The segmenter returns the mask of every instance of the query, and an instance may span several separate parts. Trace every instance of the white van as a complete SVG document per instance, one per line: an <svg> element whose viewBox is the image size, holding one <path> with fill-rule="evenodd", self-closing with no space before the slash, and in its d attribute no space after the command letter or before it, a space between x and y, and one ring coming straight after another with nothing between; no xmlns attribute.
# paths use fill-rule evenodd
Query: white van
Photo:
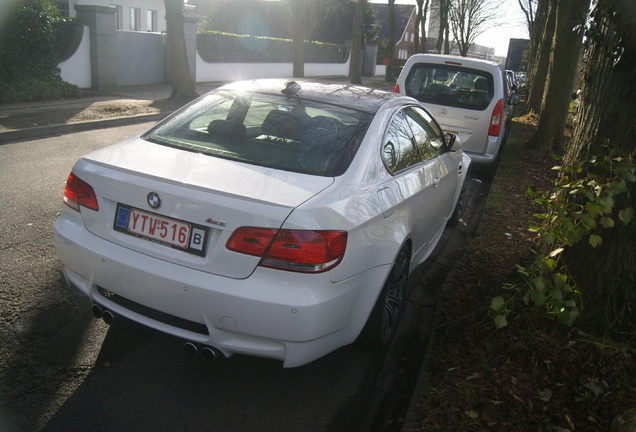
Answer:
<svg viewBox="0 0 636 432"><path fill-rule="evenodd" d="M456 56L431 54L416 54L409 58L398 78L394 91L414 98L422 102L432 114L445 132L455 134L461 139L463 149L471 158L474 164L487 176L493 176L496 170L500 153L509 131L513 106L519 102L519 95L509 93L508 82L505 70L495 62Z"/></svg>

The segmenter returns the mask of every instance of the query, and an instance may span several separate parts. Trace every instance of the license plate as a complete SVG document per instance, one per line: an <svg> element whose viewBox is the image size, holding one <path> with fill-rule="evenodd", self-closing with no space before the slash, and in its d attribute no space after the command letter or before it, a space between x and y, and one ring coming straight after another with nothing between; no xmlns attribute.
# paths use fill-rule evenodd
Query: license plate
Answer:
<svg viewBox="0 0 636 432"><path fill-rule="evenodd" d="M207 229L203 226L149 212L118 203L113 228L117 231L148 240L166 246L182 250L186 252L201 256L205 256L205 247L207 239Z"/></svg>

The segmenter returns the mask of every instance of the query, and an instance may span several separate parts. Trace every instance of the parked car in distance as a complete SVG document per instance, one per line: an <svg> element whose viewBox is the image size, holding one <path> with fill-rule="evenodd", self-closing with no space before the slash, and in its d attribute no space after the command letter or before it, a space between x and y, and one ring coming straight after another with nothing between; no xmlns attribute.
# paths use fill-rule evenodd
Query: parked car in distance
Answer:
<svg viewBox="0 0 636 432"><path fill-rule="evenodd" d="M519 95L509 95L508 81L505 70L499 65L489 61L448 55L426 54L415 54L408 59L398 78L394 91L414 98L422 102L429 110L445 131L455 134L461 139L463 149L472 159L476 166L487 176L494 175L498 163L500 152L507 138L512 116L512 107L519 102Z"/></svg>
<svg viewBox="0 0 636 432"><path fill-rule="evenodd" d="M525 90L527 78L527 73L525 72L520 72L516 74L516 76L518 83L518 87L519 85L518 91L521 92Z"/></svg>
<svg viewBox="0 0 636 432"><path fill-rule="evenodd" d="M428 111L416 100L393 93L345 84L256 80L225 85L192 102L142 135L82 156L71 170L64 193L62 211L54 226L55 243L66 281L92 299L94 315L109 322L119 315L185 340L185 350L212 358L238 353L282 360L285 368L303 365L359 338L376 347L388 345L402 312L409 274L429 256L458 206L471 161L454 138L449 141Z"/></svg>
<svg viewBox="0 0 636 432"><path fill-rule="evenodd" d="M525 84L527 79L527 73L525 72L520 72L516 75L520 84Z"/></svg>
<svg viewBox="0 0 636 432"><path fill-rule="evenodd" d="M519 82L516 75L514 71L510 70L506 70L507 78L508 76L509 92L507 92L511 95L513 93L518 93L519 89Z"/></svg>

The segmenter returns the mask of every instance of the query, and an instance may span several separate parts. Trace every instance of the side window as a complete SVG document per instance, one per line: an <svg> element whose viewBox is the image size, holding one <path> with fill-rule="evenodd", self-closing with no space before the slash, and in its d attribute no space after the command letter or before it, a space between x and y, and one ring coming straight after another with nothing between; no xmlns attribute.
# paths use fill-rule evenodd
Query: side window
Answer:
<svg viewBox="0 0 636 432"><path fill-rule="evenodd" d="M421 155L422 160L428 160L438 155L443 152L443 146L444 142L442 136L442 132L433 121L426 111L418 107L413 107L405 110L406 117L413 132L415 140L415 144Z"/></svg>
<svg viewBox="0 0 636 432"><path fill-rule="evenodd" d="M412 132L406 114L401 110L393 119L388 129L383 145L383 159L388 169L393 173L403 170L421 161L421 157L414 146Z"/></svg>

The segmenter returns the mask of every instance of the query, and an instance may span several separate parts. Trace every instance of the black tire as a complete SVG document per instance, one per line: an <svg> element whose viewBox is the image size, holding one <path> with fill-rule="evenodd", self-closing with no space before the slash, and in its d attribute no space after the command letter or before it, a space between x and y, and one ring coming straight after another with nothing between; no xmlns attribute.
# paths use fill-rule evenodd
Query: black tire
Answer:
<svg viewBox="0 0 636 432"><path fill-rule="evenodd" d="M410 257L410 252L408 247L404 247L399 253L366 324L360 335L359 340L365 346L376 349L388 347L394 335L403 311L407 291Z"/></svg>

